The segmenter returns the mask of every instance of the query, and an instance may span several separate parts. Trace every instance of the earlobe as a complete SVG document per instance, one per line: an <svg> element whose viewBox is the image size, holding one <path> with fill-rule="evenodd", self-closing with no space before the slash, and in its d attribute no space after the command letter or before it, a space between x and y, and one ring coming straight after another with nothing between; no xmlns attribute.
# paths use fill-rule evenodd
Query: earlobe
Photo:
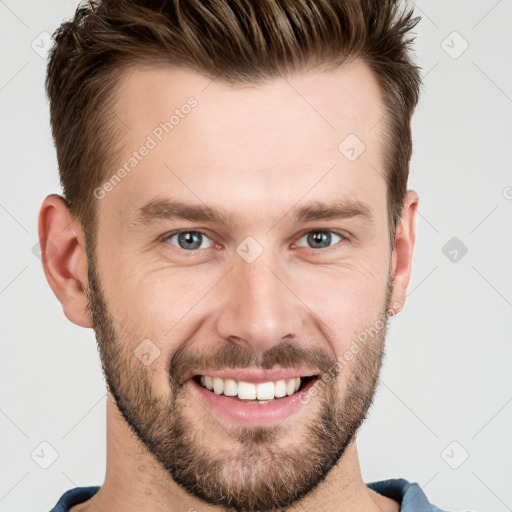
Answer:
<svg viewBox="0 0 512 512"><path fill-rule="evenodd" d="M395 247L392 256L392 261L391 268L393 279L393 285L392 304L399 304L401 309L405 303L412 267L412 258L416 235L416 217L419 200L418 196L414 190L408 190L402 210L401 218L398 220L395 241Z"/></svg>
<svg viewBox="0 0 512 512"><path fill-rule="evenodd" d="M70 212L62 198L56 194L51 194L44 199L39 213L38 228L43 269L48 282L57 298L61 303L65 316L72 322L83 327L93 327L92 320L88 307L88 299L83 289L88 289L87 270L87 259L82 231L78 222Z"/></svg>

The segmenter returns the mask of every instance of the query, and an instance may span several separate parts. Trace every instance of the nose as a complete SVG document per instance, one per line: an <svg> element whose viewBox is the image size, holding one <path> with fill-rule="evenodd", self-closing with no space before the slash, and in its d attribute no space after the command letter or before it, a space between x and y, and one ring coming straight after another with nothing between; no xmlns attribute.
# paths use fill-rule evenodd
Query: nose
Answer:
<svg viewBox="0 0 512 512"><path fill-rule="evenodd" d="M294 293L289 283L289 273L284 271L271 257L265 257L265 253L254 262L248 263L240 259L235 262L233 270L226 276L217 292L219 297L216 324L218 335L222 338L251 350L263 352L284 339L293 339L305 331L306 306Z"/></svg>

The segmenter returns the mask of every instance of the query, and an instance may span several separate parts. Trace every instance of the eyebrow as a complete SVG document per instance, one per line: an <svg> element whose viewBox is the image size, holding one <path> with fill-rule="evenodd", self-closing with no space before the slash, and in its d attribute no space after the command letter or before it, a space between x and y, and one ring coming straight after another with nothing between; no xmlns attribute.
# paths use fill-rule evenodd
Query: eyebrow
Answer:
<svg viewBox="0 0 512 512"><path fill-rule="evenodd" d="M176 200L157 198L151 200L136 210L136 214L129 224L133 226L148 226L159 220L184 220L194 222L220 223L228 226L233 225L237 215L218 209L214 209L203 204L189 204ZM321 221L336 220L359 217L371 223L375 220L372 211L367 204L357 199L340 199L336 201L326 202L318 201L292 209L292 223L306 223L312 221Z"/></svg>

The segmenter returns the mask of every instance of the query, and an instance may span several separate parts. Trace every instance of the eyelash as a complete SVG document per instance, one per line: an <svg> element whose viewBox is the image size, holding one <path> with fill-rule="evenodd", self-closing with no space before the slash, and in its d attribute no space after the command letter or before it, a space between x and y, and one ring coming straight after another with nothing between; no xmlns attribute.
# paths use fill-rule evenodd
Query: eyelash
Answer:
<svg viewBox="0 0 512 512"><path fill-rule="evenodd" d="M301 239L305 236L312 233L329 233L340 237L341 240L328 247L319 249L305 246L306 248L314 252L319 252L326 253L344 242L348 241L349 237L346 233L325 229L311 229L302 233L297 239L297 241ZM181 233L198 233L210 240L214 246L218 244L205 232L199 229L183 229L181 230L173 231L165 234L160 237L160 241L173 245L178 250L189 253L194 254L206 249L186 250L168 242L171 237L178 235ZM208 247L207 250L215 247Z"/></svg>

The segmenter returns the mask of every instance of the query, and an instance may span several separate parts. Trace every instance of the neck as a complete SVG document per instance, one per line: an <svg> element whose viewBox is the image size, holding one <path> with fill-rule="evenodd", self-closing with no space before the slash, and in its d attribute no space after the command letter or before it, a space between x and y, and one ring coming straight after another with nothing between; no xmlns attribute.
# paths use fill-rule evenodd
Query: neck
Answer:
<svg viewBox="0 0 512 512"><path fill-rule="evenodd" d="M220 512L220 507L209 505L185 492L156 461L126 423L110 394L108 394L107 405L107 459L105 480L99 491L89 500L72 508L69 512L86 512L100 509L104 512L123 512L127 510L137 510L141 512L151 512L155 510L165 510L169 512L181 512L194 509L198 512ZM301 501L299 507L302 512L311 512L321 510L325 512L341 512L347 510L363 510L367 512L398 512L400 508L398 503L369 489L362 479L355 440L354 438L338 463L330 472L322 483Z"/></svg>

